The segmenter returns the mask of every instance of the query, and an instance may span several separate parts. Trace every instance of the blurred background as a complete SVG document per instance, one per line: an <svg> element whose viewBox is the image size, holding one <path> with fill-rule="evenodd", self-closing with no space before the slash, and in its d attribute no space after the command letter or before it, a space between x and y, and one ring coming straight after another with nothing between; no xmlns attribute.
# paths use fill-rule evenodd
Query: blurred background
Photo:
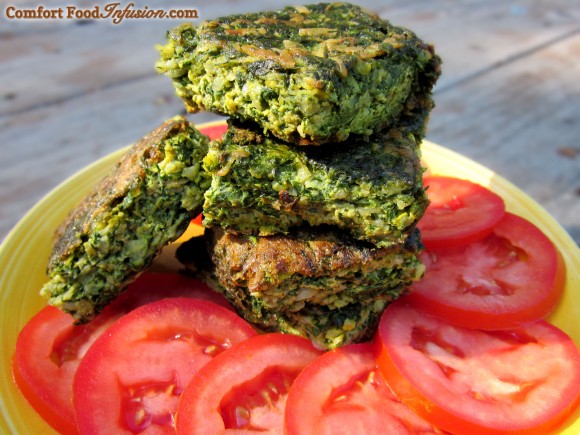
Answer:
<svg viewBox="0 0 580 435"><path fill-rule="evenodd" d="M313 1L197 1L62 1L44 0L2 2L0 12L0 241L34 204L57 185L93 161L135 141L169 117L185 112L167 77L157 75L153 67L158 55L154 45L164 43L166 31L184 20L176 19L124 19L115 25L112 17L96 19L82 17L83 12L115 4L120 10L134 3L133 9L195 10L199 21L233 13L274 9L289 5L307 4ZM432 114L427 139L476 160L518 186L551 213L576 241L580 244L580 2L576 0L467 0L383 1L354 1L397 25L407 26L433 45L444 62L442 76L435 90L436 107ZM22 19L25 10L38 11L39 4L56 15L61 7L63 18ZM218 119L212 114L189 115L197 123ZM67 19L68 7L82 15Z"/></svg>

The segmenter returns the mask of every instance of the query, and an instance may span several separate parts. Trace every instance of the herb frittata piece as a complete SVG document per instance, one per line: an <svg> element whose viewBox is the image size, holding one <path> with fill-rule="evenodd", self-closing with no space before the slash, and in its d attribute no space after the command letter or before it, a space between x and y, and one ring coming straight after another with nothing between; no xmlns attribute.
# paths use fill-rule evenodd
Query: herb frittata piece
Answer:
<svg viewBox="0 0 580 435"><path fill-rule="evenodd" d="M204 167L212 176L212 183L205 195L204 210L204 227L220 226L236 233L265 236L289 232L293 228L308 224L315 226L326 224L335 225L358 239L369 241L381 247L404 242L409 228L416 224L426 209L428 201L423 185L419 146L414 136L404 128L394 129L372 136L369 140L352 139L332 147L296 147L250 128L231 124L222 140L211 141L208 154L204 159Z"/></svg>
<svg viewBox="0 0 580 435"><path fill-rule="evenodd" d="M341 308L349 304L383 299L391 301L397 299L408 286L421 278L424 268L417 255L422 246L418 230L413 230L405 243L384 248L377 248L369 244L356 241L342 233L325 228L302 228L284 236L270 236L262 237L238 235L219 229L207 230L204 239L209 257L209 263L203 259L204 249L197 237L183 244L177 250L178 259L185 265L206 264L235 305L248 314L252 321L259 321L263 316L263 310L272 312L297 311L303 308L306 303L326 306L331 309Z"/></svg>
<svg viewBox="0 0 580 435"><path fill-rule="evenodd" d="M351 304L339 309L331 310L327 307L309 304L299 311L280 314L270 314L269 319L269 330L302 336L309 339L315 347L324 350L331 350L349 344L362 342L371 339L375 332L382 313L388 305L387 300L376 300L376 301L364 304L360 303Z"/></svg>
<svg viewBox="0 0 580 435"><path fill-rule="evenodd" d="M199 132L182 116L169 120L133 145L107 176L98 183L76 208L72 210L57 230L48 268L49 281L41 288L41 294L49 299L49 303L71 314L78 323L88 322L110 302L145 269L166 244L178 238L186 229L190 220L200 212L204 193L210 182L209 176L201 169L201 161L207 152L209 139Z"/></svg>
<svg viewBox="0 0 580 435"><path fill-rule="evenodd" d="M424 42L408 29L398 27L359 7L348 3L322 3L305 6L288 7L282 10L228 16L203 22L198 26L183 24L168 32L166 44L160 48L161 57L156 64L156 70L172 78L177 95L183 99L188 111L206 110L226 114L241 120L252 120L281 139L298 144L316 144L340 142L347 139L350 134L368 135L397 124L403 118L408 119L418 137L423 137L429 112L433 106L431 91L440 74L441 59L435 54L432 46Z"/></svg>
<svg viewBox="0 0 580 435"><path fill-rule="evenodd" d="M226 296L244 318L262 329L298 333L314 340L319 344L328 338L328 345L341 345L369 335L380 308L402 296L411 284L422 278L424 267L416 255L422 247L417 229L411 231L406 243L388 248L377 248L369 244L355 240L344 234L327 228L303 228L284 236L254 236L236 235L220 229L208 229L203 237L196 237L178 247L177 258L192 273ZM359 313L349 317L346 313Z"/></svg>

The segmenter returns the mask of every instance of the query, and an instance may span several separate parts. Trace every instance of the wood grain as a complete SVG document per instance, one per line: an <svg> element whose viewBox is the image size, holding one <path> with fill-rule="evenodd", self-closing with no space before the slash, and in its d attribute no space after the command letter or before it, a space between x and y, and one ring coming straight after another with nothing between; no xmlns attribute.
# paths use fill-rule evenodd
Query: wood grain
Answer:
<svg viewBox="0 0 580 435"><path fill-rule="evenodd" d="M485 74L436 94L437 106L432 115L428 137L432 140L442 144L481 163L512 181L544 206L576 240L580 242L580 81L575 78L580 76L580 32L559 42L537 50L527 56L495 68Z"/></svg>

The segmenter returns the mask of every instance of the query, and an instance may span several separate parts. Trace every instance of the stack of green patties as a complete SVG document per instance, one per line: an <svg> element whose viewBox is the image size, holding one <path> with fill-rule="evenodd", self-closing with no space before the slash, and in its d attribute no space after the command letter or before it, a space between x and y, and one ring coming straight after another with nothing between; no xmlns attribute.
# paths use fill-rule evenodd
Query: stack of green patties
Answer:
<svg viewBox="0 0 580 435"><path fill-rule="evenodd" d="M400 296L412 282L421 278L423 268L416 255L422 246L416 225L428 203L422 181L420 146L432 104L431 91L440 73L440 61L431 47L411 33L349 3L332 3L287 8L282 11L230 16L194 25L182 25L168 33L168 43L162 47L157 69L171 77L189 112L204 110L229 115L228 130L221 140L212 141L202 166L212 176L203 207L205 235L180 246L177 258L230 299L242 316L265 330L275 330L307 336L319 347L327 349L369 338L385 306Z"/></svg>

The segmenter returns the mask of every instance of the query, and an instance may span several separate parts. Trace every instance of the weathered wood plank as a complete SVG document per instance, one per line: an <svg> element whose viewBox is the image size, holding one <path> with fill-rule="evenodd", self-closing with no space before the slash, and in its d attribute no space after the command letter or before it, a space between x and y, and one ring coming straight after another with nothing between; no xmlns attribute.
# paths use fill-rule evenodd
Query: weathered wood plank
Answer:
<svg viewBox="0 0 580 435"><path fill-rule="evenodd" d="M580 64L577 60L580 56L580 34L495 69L485 75L440 92L436 96L437 106L432 115L428 138L478 161L511 181L538 201L560 222L576 241L580 244L580 80Z"/></svg>
<svg viewBox="0 0 580 435"><path fill-rule="evenodd" d="M426 2L413 2L409 5L385 3L378 11L382 16L389 17L392 21L411 28L426 40L432 42L443 59L443 74L436 88L442 89L481 73L523 53L541 46L548 45L580 29L580 3L573 0L546 0L523 2L515 2L499 0L483 1L474 0L458 2L442 0Z"/></svg>
<svg viewBox="0 0 580 435"><path fill-rule="evenodd" d="M122 86L110 88L78 99L70 100L58 107L50 106L28 111L13 117L0 119L0 141L3 157L0 162L0 238L4 237L21 216L56 185L95 160L135 141L166 119L183 111L182 103L168 90L166 81L161 77L155 77L132 81ZM206 113L189 117L195 122L202 122L217 118Z"/></svg>
<svg viewBox="0 0 580 435"><path fill-rule="evenodd" d="M0 41L2 54L0 73L0 83L10 85L0 87L0 116L17 113L42 105L57 103L127 81L155 75L154 64L159 57L154 45L164 43L166 31L184 21L176 19L142 19L126 20L115 26L109 19L99 19L80 25L78 20L45 20L9 21L10 29L1 29ZM134 1L138 5L167 11L179 8L197 9L201 20L228 14L233 9L237 12L254 11L269 7L260 2L241 2L232 7L231 2L218 0L198 5L175 1L161 5L145 1ZM306 0L297 0L291 4L312 3ZM119 2L124 5L130 2Z"/></svg>
<svg viewBox="0 0 580 435"><path fill-rule="evenodd" d="M95 20L94 24L78 26L61 20L48 29L47 21L8 22L11 27L3 32L0 42L3 51L0 73L0 83L10 83L9 87L3 88L0 97L0 116L23 111L39 105L49 104L80 96L122 82L155 74L153 66L157 56L154 46L164 41L165 31L177 24L178 20L133 20L114 25L105 20ZM358 3L381 14L395 23L410 27L427 40L434 43L445 60L444 74L438 87L442 88L529 49L557 39L580 27L580 3L570 0L537 0L519 6L499 0L473 0L465 2L449 2L444 0L420 2L366 0ZM211 18L232 12L242 12L273 8L272 3L260 2L238 2L234 5L229 1L218 0L197 5L201 19ZM174 7L184 7L183 1L163 5L164 11ZM280 2L280 5L310 3L311 0ZM44 31L28 33L25 29L36 29L40 25ZM142 5L148 2L136 2Z"/></svg>

